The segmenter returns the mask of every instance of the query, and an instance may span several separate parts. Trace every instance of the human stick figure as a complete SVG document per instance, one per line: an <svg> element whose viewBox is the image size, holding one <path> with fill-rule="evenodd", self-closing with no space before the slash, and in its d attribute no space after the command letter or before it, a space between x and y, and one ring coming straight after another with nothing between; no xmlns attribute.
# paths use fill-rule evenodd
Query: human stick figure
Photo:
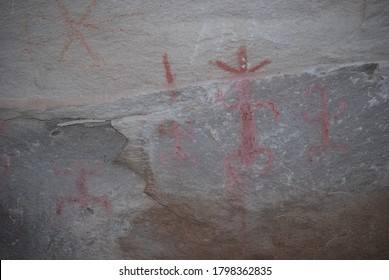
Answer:
<svg viewBox="0 0 389 280"><path fill-rule="evenodd" d="M159 124L158 130L160 135L166 135L172 137L175 148L173 152L164 152L160 153L160 160L161 164L167 164L165 158L170 157L178 161L181 161L189 159L192 163L193 166L196 166L196 157L190 153L184 151L182 147L182 140L189 138L194 138L194 132L193 123L191 119L188 122L189 131L184 131L181 124L176 121L171 122L169 125Z"/></svg>
<svg viewBox="0 0 389 280"><path fill-rule="evenodd" d="M102 204L108 213L112 213L112 207L106 195L98 197L92 196L89 194L87 184L87 177L92 175L96 175L102 171L102 167L101 164L95 164L94 166L88 167L85 163L78 161L75 165L75 173L76 179L75 183L76 187L76 195L73 197L57 197L56 214L61 216L63 208L66 203L79 204L81 211L85 211L91 204L98 203ZM54 174L58 176L67 176L74 175L74 173L66 169L62 169L58 164L55 164L53 168Z"/></svg>
<svg viewBox="0 0 389 280"><path fill-rule="evenodd" d="M253 100L251 93L252 84L248 74L253 73L270 63L270 60L264 60L250 69L248 66L247 51L245 46L241 46L237 53L239 68L232 68L223 62L218 60L211 63L225 71L233 74L235 77L240 78L237 82L236 87L236 91L238 95L238 102L226 107L232 109L240 111L240 144L237 151L227 156L223 160L223 165L229 177L228 184L234 186L242 184L243 180L237 173L232 163L234 161L239 161L246 167L251 166L254 162L256 156L264 155L266 159L265 167L262 173L264 175L268 175L273 167L274 161L274 153L270 148L260 147L256 146L256 139L257 135L256 128L256 122L254 110L260 108L268 108L276 119L280 118L280 113L275 103L271 100ZM217 100L225 100L220 91L217 94Z"/></svg>
<svg viewBox="0 0 389 280"><path fill-rule="evenodd" d="M231 189L232 198L237 205L241 214L241 221L240 230L243 236L245 247L247 243L247 226L248 222L246 201L244 197L244 180L238 173L232 163L236 161L240 162L246 168L253 165L256 157L263 155L266 157L265 169L262 171L262 175L268 175L273 167L274 161L274 152L269 148L257 146L256 141L257 136L255 115L254 110L260 108L268 108L276 119L280 118L280 113L275 103L271 100L253 100L251 93L252 81L251 83L250 74L253 73L272 62L269 60L264 60L258 64L250 68L248 67L247 51L245 46L241 46L238 51L237 54L239 68L233 68L221 61L209 62L225 71L230 73L238 80L236 84L236 91L238 95L238 102L225 106L230 109L238 110L240 114L240 144L237 150L231 154L223 158L223 165L228 177L227 184ZM224 101L224 97L221 91L218 90L216 99L219 101Z"/></svg>
<svg viewBox="0 0 389 280"><path fill-rule="evenodd" d="M321 154L328 151L338 149L344 154L347 154L348 150L348 146L345 144L341 144L331 143L330 138L330 122L337 119L339 116L345 112L347 105L344 101L340 101L338 109L331 117L330 113L329 102L329 93L324 85L320 84L313 84L305 91L304 95L305 99L309 98L314 92L321 92L321 107L319 113L315 116L310 116L304 109L303 116L306 121L313 122L319 122L321 125L321 144L317 146L313 146L308 150L307 155L309 162L313 163L313 156L316 154Z"/></svg>

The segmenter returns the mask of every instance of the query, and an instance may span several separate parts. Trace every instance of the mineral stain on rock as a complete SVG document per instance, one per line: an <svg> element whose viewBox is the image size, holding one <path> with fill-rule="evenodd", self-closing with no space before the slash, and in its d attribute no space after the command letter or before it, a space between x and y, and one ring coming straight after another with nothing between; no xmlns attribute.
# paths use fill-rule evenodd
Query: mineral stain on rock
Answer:
<svg viewBox="0 0 389 280"><path fill-rule="evenodd" d="M217 227L213 224L198 221L177 215L167 207L154 207L135 216L133 220L134 230L128 235L118 238L118 242L123 253L123 258L136 259L387 259L389 255L389 216L380 215L389 211L389 189L384 189L369 197L358 195L347 200L343 197L335 196L329 196L319 199L311 197L307 197L300 201L285 201L282 207L264 210L259 214L251 216L248 232L247 245L239 233L233 230L229 231ZM240 228L231 215L230 226ZM263 247L260 243L267 239L271 245L267 248Z"/></svg>
<svg viewBox="0 0 389 280"><path fill-rule="evenodd" d="M272 255L261 254L259 251L257 255L244 251L245 245L239 237L232 232L222 231L216 228L210 223L205 223L181 217L170 210L166 207L154 207L147 211L136 216L133 221L134 225L134 231L128 235L117 239L123 252L123 257L133 259L243 259L271 259ZM142 244L149 244L147 248Z"/></svg>

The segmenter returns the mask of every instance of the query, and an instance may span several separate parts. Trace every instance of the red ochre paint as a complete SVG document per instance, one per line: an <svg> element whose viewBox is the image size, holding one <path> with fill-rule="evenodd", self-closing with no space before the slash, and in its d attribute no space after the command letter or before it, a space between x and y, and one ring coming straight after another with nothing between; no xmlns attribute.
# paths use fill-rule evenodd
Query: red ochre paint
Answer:
<svg viewBox="0 0 389 280"><path fill-rule="evenodd" d="M169 89L170 88L174 87L175 82L175 78L172 74L170 65L167 53L164 53L163 56L163 62L165 69L166 78Z"/></svg>
<svg viewBox="0 0 389 280"><path fill-rule="evenodd" d="M219 60L217 60L214 62L211 61L210 63L215 65L227 72L231 73L235 75L251 73L253 73L257 71L267 65L271 63L271 61L269 60L264 60L258 64L251 68L248 68L248 64L247 51L245 46L241 46L238 51L237 53L237 57L239 66L239 68L233 68L229 66L223 62Z"/></svg>
<svg viewBox="0 0 389 280"><path fill-rule="evenodd" d="M256 138L257 134L256 129L256 121L254 113L254 110L258 108L268 108L273 114L276 119L278 119L280 114L276 105L272 100L260 100L254 101L251 95L251 80L247 77L243 77L243 79L238 80L236 84L236 91L238 95L238 102L227 106L227 108L239 110L240 114L240 134L241 138L240 145L237 151L223 159L223 164L229 178L229 185L238 185L244 183L233 167L232 162L236 160L241 162L247 167L252 165L256 157L263 154L266 158L266 165L262 174L265 175L269 174L274 163L274 156L271 149L256 146ZM248 63L246 47L241 45L237 53L239 68L233 68L218 60L212 64L216 65L223 70L231 73L235 75L239 75L247 73L253 73L270 63L270 60L264 60L252 68L248 68ZM224 97L219 89L216 97L217 101L223 101Z"/></svg>
<svg viewBox="0 0 389 280"><path fill-rule="evenodd" d="M225 107L240 111L240 145L236 151L223 159L223 165L228 177L227 185L231 188L232 197L238 205L242 212L241 225L241 231L244 236L245 242L247 242L247 210L244 195L243 184L244 186L244 178L239 174L233 164L234 161L237 161L245 167L252 166L257 156L265 155L266 160L265 167L261 175L269 175L274 164L274 156L273 152L270 148L260 147L256 145L257 136L255 115L253 110L261 108L268 108L276 119L280 118L280 113L275 103L271 100L253 100L251 93L251 87L252 85L249 74L257 71L272 62L269 60L264 60L250 69L248 65L247 51L245 46L241 46L237 52L237 56L239 68L233 68L221 61L209 62L225 71L230 73L239 78L236 83L236 91L238 95L238 102ZM216 95L216 101L224 101L224 97L219 88Z"/></svg>
<svg viewBox="0 0 389 280"><path fill-rule="evenodd" d="M80 51L84 53L88 60L92 60L92 64L86 65L89 68L99 68L104 65L104 61L93 49L85 36L90 32L96 33L111 32L129 32L142 33L146 35L151 35L147 32L143 32L143 28L128 29L119 27L115 28L106 27L105 24L111 24L114 20L124 18L122 17L140 16L139 22L143 21L143 12L138 12L122 14L116 14L110 17L97 19L97 17L93 15L93 11L97 5L98 0L90 0L84 10L77 12L77 16L73 16L65 3L71 2L67 0L54 0L56 6L60 14L54 16L50 15L25 13L24 22L24 29L27 39L27 48L24 49L28 54L32 54L33 50L37 48L58 40L63 40L63 46L60 52L59 59L59 63L64 63L65 58L72 48L80 48ZM36 32L32 32L31 25L32 21L37 24L41 23L49 26L53 26L53 30L60 30L57 32L52 32L43 36L39 36ZM88 2L86 0L82 2Z"/></svg>
<svg viewBox="0 0 389 280"><path fill-rule="evenodd" d="M184 151L182 147L182 139L194 139L194 132L193 123L191 120L187 123L189 128L188 131L183 131L181 124L176 121L171 122L168 126L164 125L165 124L160 124L158 128L160 135L166 135L172 137L174 146L175 147L174 152L164 152L160 153L160 161L163 165L167 164L166 161L167 158L170 157L178 161L188 160L192 161L193 166L196 166L196 157L193 155Z"/></svg>
<svg viewBox="0 0 389 280"><path fill-rule="evenodd" d="M92 196L89 194L87 184L87 177L92 175L96 175L102 171L102 164L96 164L92 167L88 167L85 163L81 162L77 162L75 165L76 177L75 186L76 184L76 195L73 197L57 197L56 215L61 215L64 207L66 203L79 204L80 206L80 210L83 211L89 207L93 204L98 203L102 204L108 213L112 213L112 207L106 195L98 197ZM57 176L69 176L73 174L72 170L66 169L62 169L57 163L53 167L54 174Z"/></svg>
<svg viewBox="0 0 389 280"><path fill-rule="evenodd" d="M65 40L64 45L61 51L60 60L63 61L65 56L69 51L70 47L74 42L78 42L85 51L88 56L95 62L96 66L101 66L102 62L101 58L95 53L85 38L81 30L85 27L96 29L98 29L97 24L88 23L87 20L89 20L91 16L92 10L97 4L97 0L91 0L87 6L83 14L77 19L72 17L68 9L64 4L62 0L56 0L57 5L59 9L63 19L63 24L69 28L65 36Z"/></svg>
<svg viewBox="0 0 389 280"><path fill-rule="evenodd" d="M171 68L169 60L167 53L164 53L163 56L163 62L165 70L165 74L167 83L168 90L169 88L170 96L172 101L176 101L177 94L175 90L174 91L175 85L176 75L173 75L171 71Z"/></svg>
<svg viewBox="0 0 389 280"><path fill-rule="evenodd" d="M60 13L60 18L47 15L33 15L29 13L25 13L24 29L26 33L28 47L24 50L31 54L34 47L41 46L57 39L63 36L64 38L64 44L61 51L59 61L63 62L73 43L81 47L85 53L93 62L92 67L100 67L103 65L103 61L94 51L86 39L83 32L86 30L107 30L99 27L99 25L109 20L101 20L94 23L88 22L91 19L92 11L97 4L98 0L91 0L86 7L84 12L77 18L73 17L70 13L63 0L54 0ZM29 25L32 18L38 18L39 20L52 25L56 25L61 24L65 28L65 32L61 32L54 36L47 36L35 42L33 40Z"/></svg>
<svg viewBox="0 0 389 280"><path fill-rule="evenodd" d="M344 113L348 105L343 101L340 102L337 112L331 116L329 106L329 93L324 85L320 84L312 84L307 90L304 94L304 97L307 98L317 91L321 93L321 105L320 112L315 116L311 116L303 110L303 116L306 121L313 122L321 122L321 145L312 147L307 151L307 157L309 162L313 162L313 156L316 154L320 154L326 152L330 150L338 149L346 155L349 147L345 144L339 144L331 143L330 138L330 121L337 119L340 115Z"/></svg>

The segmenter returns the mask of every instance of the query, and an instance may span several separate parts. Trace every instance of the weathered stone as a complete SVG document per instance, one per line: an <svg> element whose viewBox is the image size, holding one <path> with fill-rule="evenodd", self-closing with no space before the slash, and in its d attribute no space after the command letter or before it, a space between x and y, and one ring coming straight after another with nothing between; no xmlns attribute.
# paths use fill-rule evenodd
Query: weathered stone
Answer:
<svg viewBox="0 0 389 280"><path fill-rule="evenodd" d="M363 238L354 230L375 215L369 213L367 218L361 217L360 225L349 225L343 221L350 211L356 211L355 219L363 214L355 209L354 202L370 196L382 201L366 212L378 212L388 200L387 188L389 180L388 173L389 115L387 74L380 72L372 73L377 64L346 68L326 74L314 75L282 76L256 81L251 79L250 100L250 105L238 103L245 89L239 88L239 81L233 83L223 100L219 102L207 93L214 93L217 100L222 97L216 84L213 91L189 88L181 93L185 96L193 95L191 103L175 101L169 111L116 120L111 123L130 141L118 160L141 168L133 169L145 178L146 184L145 192L182 218L203 223L215 231L226 232L243 248L252 247L253 241L264 245L256 247L252 252L232 250L241 257L270 256L277 258L350 258L374 257L373 253L352 246L353 238ZM352 236L341 238L343 246L351 247L344 252L327 249L327 242L338 235L343 236L343 231L350 231ZM289 243L289 239L280 236L278 227L285 227L281 232L290 232L297 240ZM368 245L374 247L386 238L384 230L379 233L379 238ZM299 228L294 219L306 219L306 227L311 228L306 234L305 226ZM225 257L204 250L202 257ZM321 236L321 229L332 224L333 228ZM292 251L298 247L304 250L290 254L286 246L290 246ZM179 257L173 252L165 253L164 257ZM304 234L312 236L316 241L311 244ZM375 255L381 258L387 254L386 249ZM242 106L252 106L252 112L245 110ZM383 224L389 225L383 216L379 215ZM271 221L264 217L274 212ZM266 100L272 100L271 106L266 107ZM352 201L344 206L343 198ZM248 156L243 153L255 154L252 158ZM244 113L253 115L242 118ZM328 210L327 203L334 203ZM261 228L260 237L255 233ZM142 157L136 155L141 149ZM255 101L259 107L254 108Z"/></svg>
<svg viewBox="0 0 389 280"><path fill-rule="evenodd" d="M34 0L30 1L3 1L0 5L0 258L47 259L137 258L148 259L238 259L361 259L388 258L389 152L389 70L388 56L389 6L386 1L259 1L255 0L167 1Z"/></svg>
<svg viewBox="0 0 389 280"><path fill-rule="evenodd" d="M120 258L121 252L115 240L133 229L131 215L155 204L142 192L142 182L136 175L125 168L113 163L126 140L107 123L92 127L81 125L58 127L57 123L63 123L68 120L54 120L46 122L31 120L13 120L6 122L6 127L0 137L1 153L9 157L9 161L4 161L4 155L0 164L0 202L1 208L0 253L1 259L75 259Z"/></svg>
<svg viewBox="0 0 389 280"><path fill-rule="evenodd" d="M300 258L388 258L388 252L388 159L388 78L384 69L378 70L376 65L360 65L320 74L283 75L259 80L247 78L226 83L210 84L207 88L195 87L174 91L175 99L171 98L171 91L161 93L153 99L144 100L144 115L135 115L112 121L113 126L127 138L120 136L108 123L91 120L60 120L44 121L15 119L1 122L1 215L2 219L1 242L2 258L227 258L279 259ZM154 201L142 194L143 189ZM154 103L165 98L165 103ZM132 172L139 173L143 181Z"/></svg>
<svg viewBox="0 0 389 280"><path fill-rule="evenodd" d="M134 230L126 236L119 238L119 243L124 253L123 257L134 259L148 259L152 258L165 259L388 259L389 218L384 213L388 211L389 194L387 188L372 195L348 194L331 194L324 196L305 196L297 201L284 201L282 205L265 209L259 214L252 214L250 218L251 222L246 239L247 244L232 231L226 230L222 231L210 223L203 223L178 216L165 207L153 208L134 217ZM206 202L202 206L209 208L214 204Z"/></svg>
<svg viewBox="0 0 389 280"><path fill-rule="evenodd" d="M130 140L120 159L143 167L136 172L143 174L149 183L145 191L154 196L163 204L167 204L164 194L184 192L188 193L188 187L192 188L189 195L204 197L224 191L228 180L228 171L224 166L227 160L248 190L255 191L255 195L247 191L246 196L254 200L247 205L262 205L268 200L274 202L277 197L283 199L289 197L289 193L303 193L307 190L322 193L337 191L341 185L342 191L359 190L367 185L379 186L387 182L387 154L381 149L386 149L388 133L388 102L387 87L381 74L369 75L363 72L355 71L351 68L320 75L304 74L296 76L281 76L252 82L250 104L263 100L271 100L278 107L279 119L275 118L270 108L251 108L255 124L248 133L243 130L242 109L228 107L237 102L240 98L236 88L238 81L227 91L225 101L218 103L212 95L216 96L217 84L213 90L203 91L198 88L190 88L184 91L185 96L193 96L191 102L175 102L169 110L141 116L131 117L113 121L113 125ZM237 156L229 160L228 156L248 148L243 145L253 137L253 153L257 153L250 163L245 165L243 156ZM273 163L267 174L260 175L267 167L267 152L254 149L270 149ZM143 143L143 158L134 157L130 151L134 148L139 149L139 142ZM318 115L318 120L307 121L303 115L304 110L313 116ZM324 85L314 88L310 96L304 96L311 85ZM274 195L272 198L260 195L263 192ZM325 93L329 99L327 103L323 104ZM327 114L323 116L324 110L329 110ZM314 147L321 147L317 152Z"/></svg>
<svg viewBox="0 0 389 280"><path fill-rule="evenodd" d="M352 1L300 1L293 4L289 1L227 0L166 2L144 1L58 0L54 1L1 1L0 6L0 36L1 40L0 59L0 107L10 109L12 114L32 115L36 116L43 112L50 118L66 117L101 118L112 118L125 116L127 107L112 108L106 104L145 94L158 92L166 88L162 54L167 53L174 72L177 76L176 87L181 88L198 85L225 78L224 72L215 70L208 62L219 59L235 64L235 60L231 55L239 45L247 45L250 53L256 59L271 59L273 63L262 71L265 76L280 73L299 73L309 68L325 67L364 62L380 62L389 66L388 59L389 6L385 0L375 1L358 0ZM79 105L82 109L76 110Z"/></svg>

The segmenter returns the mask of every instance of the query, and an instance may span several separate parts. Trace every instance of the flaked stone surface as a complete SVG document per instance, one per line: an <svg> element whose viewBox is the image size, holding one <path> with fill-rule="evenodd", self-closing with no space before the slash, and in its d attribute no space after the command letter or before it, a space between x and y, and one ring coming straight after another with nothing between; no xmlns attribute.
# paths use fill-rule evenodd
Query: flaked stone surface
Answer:
<svg viewBox="0 0 389 280"><path fill-rule="evenodd" d="M0 259L119 259L122 253L115 239L129 233L133 227L131 215L146 208L155 204L142 191L143 184L139 177L114 162L126 140L107 123L74 125L60 127L56 125L70 121L57 119L45 122L34 120L14 120L1 123L0 142L1 146L0 171Z"/></svg>
<svg viewBox="0 0 389 280"><path fill-rule="evenodd" d="M388 181L387 171L388 165L388 98L385 74L368 74L359 68L353 67L321 75L304 74L295 76L283 76L257 81L251 79L250 99L244 104L239 81L228 87L220 102L221 89L215 84L213 90L205 91L200 88L190 88L181 95L192 96L191 102L175 102L165 111L115 120L111 123L130 140L119 160L138 167L137 172L144 175L148 184L145 190L162 203L167 204L169 194L188 194L188 186L192 196L202 197L223 195L229 185L241 185L248 200L246 206L255 208L270 201L303 195L307 191L315 193L363 191L366 186L384 186ZM143 148L142 157L134 156L135 152ZM252 106L248 112L244 106ZM252 157L243 154L252 152Z"/></svg>
<svg viewBox="0 0 389 280"><path fill-rule="evenodd" d="M206 229L213 232L217 244L225 232L229 233L226 243L239 245L226 251L200 250L198 257L223 258L227 256L249 258L253 257L298 258L367 258L388 256L385 230L380 231L380 237L375 241L366 241L367 247L374 247L373 251L352 247L353 239L366 234L366 229L356 234L354 229L371 219L376 214L367 214L370 218L356 218L363 213L377 213L388 201L388 170L389 116L387 74L376 70L377 65L372 64L345 68L319 75L306 74L282 76L259 80L244 79L233 83L230 87L214 86L214 90L205 91L200 88L192 88L179 93L183 96L193 96L192 102L179 102L180 94L166 111L114 120L112 125L130 140L118 159L144 177L146 184L145 192L180 217L195 222L184 227L197 227L197 223L204 224ZM372 208L354 216L350 214L358 208L356 201L379 199ZM191 257L180 250L162 253L156 249L155 253L161 257ZM121 242L130 256L129 247L135 237L129 237ZM155 209L139 219L158 219ZM156 228L139 226L141 231L159 231L162 225L157 224ZM335 242L340 242L345 249L336 251ZM383 228L387 229L388 224L385 217L381 215ZM351 221L345 223L349 214ZM178 237L177 242L185 242ZM335 247L328 250L327 245ZM377 227L370 224L369 228Z"/></svg>
<svg viewBox="0 0 389 280"><path fill-rule="evenodd" d="M115 105L129 108L125 117L104 122L79 119L57 119L42 121L31 119L13 119L0 122L0 209L1 213L0 254L2 259L322 259L387 259L389 255L388 232L389 179L388 72L375 63L337 69L330 72L303 73L296 75L281 75L259 79L254 76L229 77L223 82L182 89L175 88ZM222 71L218 65L212 64L216 71ZM236 62L229 65L236 68Z"/></svg>
<svg viewBox="0 0 389 280"><path fill-rule="evenodd" d="M387 1L286 1L230 0L200 1L27 0L0 2L0 258L5 259L322 259L376 259L389 257L388 231L389 177L389 81L388 77L389 7Z"/></svg>

